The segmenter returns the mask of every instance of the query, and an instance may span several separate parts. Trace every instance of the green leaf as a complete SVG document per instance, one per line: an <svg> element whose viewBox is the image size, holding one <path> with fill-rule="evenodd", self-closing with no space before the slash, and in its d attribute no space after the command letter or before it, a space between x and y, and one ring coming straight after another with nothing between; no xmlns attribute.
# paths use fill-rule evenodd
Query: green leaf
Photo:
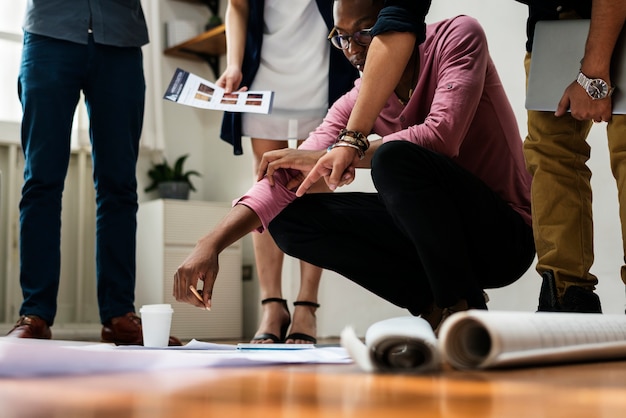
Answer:
<svg viewBox="0 0 626 418"><path fill-rule="evenodd" d="M201 174L195 170L190 170L186 172L183 171L184 164L189 154L186 154L179 157L176 161L173 168L168 163L166 159L164 158L162 163L154 164L153 165L148 172L148 176L153 182L143 190L147 192L157 189L159 184L163 182L176 181L188 183L192 191L197 191L190 180L190 176L195 175L201 177Z"/></svg>

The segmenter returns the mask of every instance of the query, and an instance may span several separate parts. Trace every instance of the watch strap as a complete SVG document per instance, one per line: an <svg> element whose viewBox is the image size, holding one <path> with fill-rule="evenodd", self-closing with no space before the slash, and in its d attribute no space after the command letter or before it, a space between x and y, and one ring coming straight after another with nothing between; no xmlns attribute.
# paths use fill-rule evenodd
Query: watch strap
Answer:
<svg viewBox="0 0 626 418"><path fill-rule="evenodd" d="M600 99L608 98L614 93L615 87L611 85L604 80L599 78L589 78L580 70L576 79L577 83L584 89L591 98L595 100L599 98L594 98L589 90L590 84L594 81L598 81L606 85L608 90L606 95Z"/></svg>

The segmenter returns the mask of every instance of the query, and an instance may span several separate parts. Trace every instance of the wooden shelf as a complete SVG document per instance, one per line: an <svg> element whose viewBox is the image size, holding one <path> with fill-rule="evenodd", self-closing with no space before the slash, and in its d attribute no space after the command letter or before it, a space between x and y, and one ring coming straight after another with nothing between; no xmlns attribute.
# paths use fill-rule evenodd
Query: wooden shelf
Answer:
<svg viewBox="0 0 626 418"><path fill-rule="evenodd" d="M226 53L226 48L225 25L222 24L182 43L166 48L163 54L181 58L206 61L211 67L217 78L219 70L219 57ZM192 0L178 0L181 1L194 1Z"/></svg>
<svg viewBox="0 0 626 418"><path fill-rule="evenodd" d="M226 50L225 25L222 24L182 43L169 47L164 52L165 54L190 59L202 59L207 55L219 56L225 54Z"/></svg>

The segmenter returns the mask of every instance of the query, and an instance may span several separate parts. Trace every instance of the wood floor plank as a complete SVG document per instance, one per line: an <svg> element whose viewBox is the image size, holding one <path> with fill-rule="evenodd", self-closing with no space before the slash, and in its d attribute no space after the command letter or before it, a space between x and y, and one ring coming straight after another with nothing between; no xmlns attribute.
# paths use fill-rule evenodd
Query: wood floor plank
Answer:
<svg viewBox="0 0 626 418"><path fill-rule="evenodd" d="M626 361L619 361L479 372L466 372L450 370L424 375L392 375L363 373L353 365L281 366L250 368L227 368L30 379L0 379L0 402L3 417L177 417L266 417L430 417L626 417Z"/></svg>

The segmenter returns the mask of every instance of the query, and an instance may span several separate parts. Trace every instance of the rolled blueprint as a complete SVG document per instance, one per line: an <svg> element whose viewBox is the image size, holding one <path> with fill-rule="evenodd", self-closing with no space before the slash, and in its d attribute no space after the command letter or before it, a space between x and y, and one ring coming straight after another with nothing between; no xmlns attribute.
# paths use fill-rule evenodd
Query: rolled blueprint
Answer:
<svg viewBox="0 0 626 418"><path fill-rule="evenodd" d="M341 344L346 349L353 359L364 371L377 372L420 373L439 369L441 365L437 339L429 323L424 318L408 316L392 318L377 322L370 326L366 332L364 344L356 335L353 328L347 327L341 332Z"/></svg>
<svg viewBox="0 0 626 418"><path fill-rule="evenodd" d="M503 367L531 366L552 363L595 361L626 358L626 316L618 314L559 313L547 312L506 312L472 310L453 314L443 324L440 333L440 347L444 360L453 367L459 369L485 369Z"/></svg>

